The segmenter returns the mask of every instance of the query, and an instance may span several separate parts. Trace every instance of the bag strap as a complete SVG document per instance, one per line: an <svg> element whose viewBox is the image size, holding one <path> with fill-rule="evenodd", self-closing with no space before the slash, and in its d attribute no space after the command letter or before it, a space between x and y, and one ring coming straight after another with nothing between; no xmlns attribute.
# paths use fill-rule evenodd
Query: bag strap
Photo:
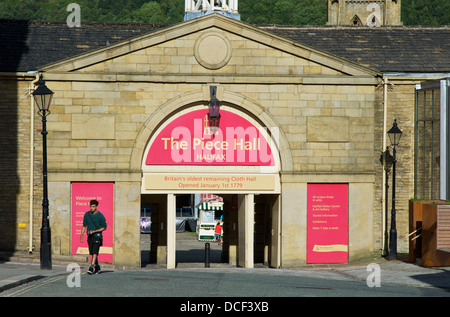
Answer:
<svg viewBox="0 0 450 317"><path fill-rule="evenodd" d="M87 212L90 214L88 214L90 218L96 229L98 229L100 228L97 228L97 224L95 223L93 219L90 211Z"/></svg>

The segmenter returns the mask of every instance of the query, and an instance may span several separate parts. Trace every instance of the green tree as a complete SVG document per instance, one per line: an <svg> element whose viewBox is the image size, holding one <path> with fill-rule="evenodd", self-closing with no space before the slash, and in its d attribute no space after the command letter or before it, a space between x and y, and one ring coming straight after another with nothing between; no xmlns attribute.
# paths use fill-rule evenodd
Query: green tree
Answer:
<svg viewBox="0 0 450 317"><path fill-rule="evenodd" d="M104 22L128 22L177 23L182 21L184 10L184 0L176 0L82 0L0 0L0 18L7 19L42 20L65 21L69 13L66 11L68 4L74 2L79 4L81 8L81 21ZM251 24L324 25L327 21L327 0L239 0L239 10L242 21ZM405 26L412 25L450 25L450 0L402 0L402 21Z"/></svg>
<svg viewBox="0 0 450 317"><path fill-rule="evenodd" d="M297 5L292 15L292 22L289 24L298 25L322 25L326 24L327 20L327 2L320 0L311 0L307 1L303 0L299 0Z"/></svg>
<svg viewBox="0 0 450 317"><path fill-rule="evenodd" d="M163 23L165 19L165 16L163 11L159 3L154 1L153 1L143 4L141 8L135 11L134 10L133 16L135 20L136 21L140 22L153 23Z"/></svg>
<svg viewBox="0 0 450 317"><path fill-rule="evenodd" d="M0 18L22 20L27 20L38 19L42 16L45 16L45 12L41 10L41 3L31 0L17 1L11 0L7 0L2 2L2 9L0 13Z"/></svg>
<svg viewBox="0 0 450 317"><path fill-rule="evenodd" d="M164 23L166 23L171 24L180 22L183 20L184 10L184 1L176 0L157 0L161 7L165 15L165 18Z"/></svg>
<svg viewBox="0 0 450 317"><path fill-rule="evenodd" d="M322 25L326 23L327 19L327 0L265 0L259 1L255 4L253 0L240 0L239 5L239 11L241 15L241 20L247 23L254 24L268 24L317 25Z"/></svg>
<svg viewBox="0 0 450 317"><path fill-rule="evenodd" d="M276 24L291 24L292 18L295 11L296 7L294 2L289 0L280 0L275 3L275 4L273 8L273 12L272 17L270 22Z"/></svg>
<svg viewBox="0 0 450 317"><path fill-rule="evenodd" d="M446 0L402 0L402 21L404 25L426 25L430 26L445 25L450 25L450 1Z"/></svg>

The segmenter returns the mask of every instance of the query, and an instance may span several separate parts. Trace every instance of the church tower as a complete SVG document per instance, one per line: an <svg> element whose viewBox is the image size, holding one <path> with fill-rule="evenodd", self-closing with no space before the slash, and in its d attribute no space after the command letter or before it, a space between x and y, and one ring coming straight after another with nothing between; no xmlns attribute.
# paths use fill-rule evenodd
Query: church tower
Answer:
<svg viewBox="0 0 450 317"><path fill-rule="evenodd" d="M185 6L184 21L210 14L215 13L221 14L234 19L240 20L240 15L238 12L238 0L185 0Z"/></svg>
<svg viewBox="0 0 450 317"><path fill-rule="evenodd" d="M401 0L328 0L328 25L338 25L336 26L346 25L365 26L374 27L388 25L402 25L401 18Z"/></svg>

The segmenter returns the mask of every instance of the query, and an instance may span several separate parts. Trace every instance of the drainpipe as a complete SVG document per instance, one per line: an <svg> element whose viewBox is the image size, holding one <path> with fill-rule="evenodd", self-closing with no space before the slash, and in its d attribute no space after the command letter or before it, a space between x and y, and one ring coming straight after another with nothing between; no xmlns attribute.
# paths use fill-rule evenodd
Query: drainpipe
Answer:
<svg viewBox="0 0 450 317"><path fill-rule="evenodd" d="M39 73L36 73L36 78L31 82L29 87L30 99L30 165L29 188L29 197L30 195L29 202L29 241L28 252L31 254L33 251L33 211L34 181L34 122L34 99L31 94L35 89L35 85L39 80L40 76Z"/></svg>
<svg viewBox="0 0 450 317"><path fill-rule="evenodd" d="M386 174L384 171L384 167L383 165L382 176L382 254L383 256L387 255L388 251L389 250L385 250L385 240L386 234L385 230L387 221L385 204L386 198ZM387 90L389 82L387 77L383 76L383 123L382 146L382 152L386 151L386 137L387 129L386 125L387 119Z"/></svg>

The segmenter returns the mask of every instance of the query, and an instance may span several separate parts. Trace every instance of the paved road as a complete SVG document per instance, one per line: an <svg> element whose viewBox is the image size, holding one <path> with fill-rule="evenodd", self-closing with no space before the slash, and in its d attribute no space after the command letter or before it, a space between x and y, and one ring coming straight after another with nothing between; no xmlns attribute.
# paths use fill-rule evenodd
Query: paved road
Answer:
<svg viewBox="0 0 450 317"><path fill-rule="evenodd" d="M78 296L82 297L107 296L126 297L130 296L161 297L258 297L267 297L336 296L342 297L351 296L367 297L378 296L400 296L404 297L441 296L450 296L449 289L430 287L422 287L382 283L380 287L369 287L366 282L338 271L320 270L289 270L226 268L228 269L212 268L164 270L104 270L98 275L89 275L85 273L68 275L64 274L40 279L1 293L0 296L51 297L69 297Z"/></svg>
<svg viewBox="0 0 450 317"><path fill-rule="evenodd" d="M12 279L26 278L27 283L10 288L0 293L0 297L94 297L101 296L112 297L153 297L152 303L159 304L163 297L170 297L173 301L171 305L167 305L167 309L179 312L189 299L191 304L212 301L224 309L224 299L231 301L259 298L272 304L269 299L284 297L345 297L349 296L364 297L418 297L431 296L450 297L450 268L438 268L430 269L399 261L378 260L380 287L370 287L367 282L368 278L372 271L368 271L367 263L355 264L324 268L307 267L295 269L276 269L263 268L247 269L234 267L224 264L214 263L218 259L213 259L211 268L203 268L202 262L205 250L191 237L177 240L177 257L181 260L175 271L146 264L143 269L125 270L105 266L101 274L91 276L86 274L87 267L82 264L81 271L67 272L66 267L54 265L53 270L48 272L39 270L39 265L4 263L0 265L0 279L5 283L10 283ZM212 250L221 250L219 246L212 244ZM287 305L295 307L296 302L291 300Z"/></svg>

